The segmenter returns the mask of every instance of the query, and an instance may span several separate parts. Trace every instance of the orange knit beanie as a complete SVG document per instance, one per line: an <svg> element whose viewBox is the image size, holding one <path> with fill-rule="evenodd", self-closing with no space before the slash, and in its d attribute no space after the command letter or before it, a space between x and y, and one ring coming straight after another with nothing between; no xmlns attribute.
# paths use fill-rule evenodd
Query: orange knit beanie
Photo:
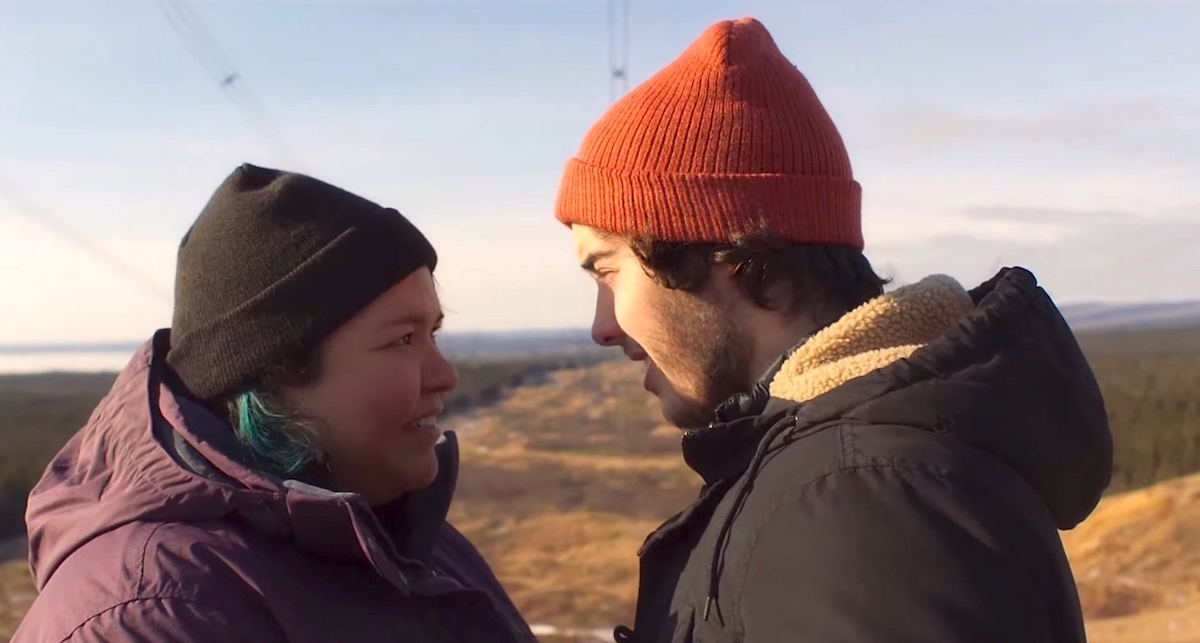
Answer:
<svg viewBox="0 0 1200 643"><path fill-rule="evenodd" d="M588 132L578 152L566 165L556 204L556 218L567 224L578 223L620 234L645 236L666 241L726 242L732 233L754 233L765 229L778 238L797 243L843 244L862 249L861 188L853 178L848 155L839 132L804 75L780 52L766 28L754 18L713 24L678 58L618 101Z"/></svg>

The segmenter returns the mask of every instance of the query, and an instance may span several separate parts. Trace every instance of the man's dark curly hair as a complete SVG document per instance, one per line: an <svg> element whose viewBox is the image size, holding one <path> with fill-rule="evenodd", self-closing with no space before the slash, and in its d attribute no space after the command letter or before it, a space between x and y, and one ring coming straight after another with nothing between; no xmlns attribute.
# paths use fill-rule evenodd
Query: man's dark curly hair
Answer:
<svg viewBox="0 0 1200 643"><path fill-rule="evenodd" d="M728 241L719 243L696 243L670 242L644 237L625 237L632 250L651 276L664 287L694 293L704 288L715 266L729 266L742 293L762 309L781 311L789 317L805 311L830 321L882 294L884 286L891 281L877 275L866 257L856 247L828 244L799 244L783 241L766 231L750 235L732 235Z"/></svg>

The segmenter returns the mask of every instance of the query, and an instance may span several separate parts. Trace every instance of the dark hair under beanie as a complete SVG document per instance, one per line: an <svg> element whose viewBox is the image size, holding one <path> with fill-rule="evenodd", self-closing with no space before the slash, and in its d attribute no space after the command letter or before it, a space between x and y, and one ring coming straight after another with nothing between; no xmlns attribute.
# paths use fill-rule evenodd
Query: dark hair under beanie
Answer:
<svg viewBox="0 0 1200 643"><path fill-rule="evenodd" d="M295 348L314 345L395 284L423 266L433 270L437 260L435 250L419 230L396 210L384 207L309 176L243 164L220 185L182 241L178 253L174 312L168 362L190 393L203 400L215 400L250 384Z"/></svg>

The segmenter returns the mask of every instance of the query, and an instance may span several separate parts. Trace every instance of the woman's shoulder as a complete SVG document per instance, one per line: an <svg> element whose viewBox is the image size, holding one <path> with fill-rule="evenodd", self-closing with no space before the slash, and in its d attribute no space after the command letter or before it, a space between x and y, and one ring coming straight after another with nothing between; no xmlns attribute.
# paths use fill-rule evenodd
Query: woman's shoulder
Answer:
<svg viewBox="0 0 1200 643"><path fill-rule="evenodd" d="M255 557L263 555L264 546L234 526L220 523L136 522L127 524L94 537L66 557L46 584L44 591L50 591L54 584L74 585L77 578L84 577L99 580L112 580L109 590L118 596L130 599L161 591L181 592L198 591L206 585L204 578L217 583L222 581L221 569L253 564ZM179 587L172 581L183 581Z"/></svg>
<svg viewBox="0 0 1200 643"><path fill-rule="evenodd" d="M45 582L22 627L43 632L35 640L66 640L73 629L127 612L155 614L216 611L232 607L243 610L257 603L254 578L256 569L273 557L272 548L252 539L232 525L209 524L136 522L125 525L96 536L67 556Z"/></svg>
<svg viewBox="0 0 1200 643"><path fill-rule="evenodd" d="M433 552L432 563L435 569L449 573L466 586L507 597L505 592L487 561L473 544L460 532L447 521L443 526Z"/></svg>

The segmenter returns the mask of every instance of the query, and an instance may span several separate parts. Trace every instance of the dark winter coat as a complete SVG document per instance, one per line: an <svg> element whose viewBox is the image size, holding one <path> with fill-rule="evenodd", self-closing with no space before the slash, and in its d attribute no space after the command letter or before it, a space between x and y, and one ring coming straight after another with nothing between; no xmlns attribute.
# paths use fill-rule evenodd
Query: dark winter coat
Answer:
<svg viewBox="0 0 1200 643"><path fill-rule="evenodd" d="M732 399L719 409L716 423L684 435L684 459L706 482L697 502L653 533L642 548L640 586L634 627L617 629L616 640L643 643L717 642L878 643L1077 643L1085 640L1078 595L1057 530L1072 528L1094 509L1111 476L1112 442L1100 390L1073 336L1054 304L1026 270L1010 269L969 293L948 277L932 277L867 303L784 356L752 393Z"/></svg>
<svg viewBox="0 0 1200 643"><path fill-rule="evenodd" d="M457 473L457 451L453 433L437 447L442 470L433 486L392 507L372 511L360 496L269 477L253 467L226 424L199 404L173 394L164 377L168 334L162 332L136 354L87 424L55 458L32 493L27 516L33 571L40 594L14 637L13 643L189 643L466 642L532 642L533 636L480 555L445 519Z"/></svg>

